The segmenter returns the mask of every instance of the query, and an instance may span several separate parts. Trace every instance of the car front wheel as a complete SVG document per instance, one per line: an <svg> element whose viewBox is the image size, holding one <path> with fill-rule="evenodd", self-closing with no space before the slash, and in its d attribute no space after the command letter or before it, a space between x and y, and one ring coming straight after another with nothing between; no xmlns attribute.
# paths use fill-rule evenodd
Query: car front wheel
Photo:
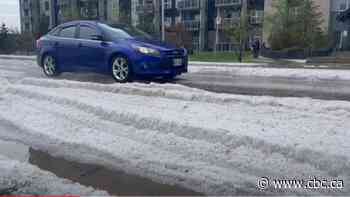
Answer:
<svg viewBox="0 0 350 197"><path fill-rule="evenodd" d="M57 66L57 62L56 64L55 58L50 55L46 55L43 60L43 70L45 75L49 77L53 77L59 75L59 72Z"/></svg>
<svg viewBox="0 0 350 197"><path fill-rule="evenodd" d="M122 56L118 56L113 60L112 65L112 74L115 80L120 83L124 83L130 81L131 79L131 67L129 63L128 59Z"/></svg>

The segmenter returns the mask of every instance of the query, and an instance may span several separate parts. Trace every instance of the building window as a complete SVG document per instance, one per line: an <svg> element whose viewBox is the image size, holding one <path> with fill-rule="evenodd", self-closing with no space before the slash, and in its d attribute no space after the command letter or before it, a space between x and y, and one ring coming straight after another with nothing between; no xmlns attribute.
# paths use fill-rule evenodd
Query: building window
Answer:
<svg viewBox="0 0 350 197"><path fill-rule="evenodd" d="M299 16L301 8L302 7L295 6L291 8L290 9L289 13L290 17L295 17Z"/></svg>
<svg viewBox="0 0 350 197"><path fill-rule="evenodd" d="M29 11L30 10L26 9L24 11L24 16L27 17L29 16Z"/></svg>
<svg viewBox="0 0 350 197"><path fill-rule="evenodd" d="M30 26L29 23L25 23L25 31L29 32L28 31L30 30Z"/></svg>
<svg viewBox="0 0 350 197"><path fill-rule="evenodd" d="M90 19L97 19L98 15L98 1L94 0L95 1L84 1L80 0L79 4L80 6L80 14L83 18Z"/></svg>
<svg viewBox="0 0 350 197"><path fill-rule="evenodd" d="M165 9L172 9L172 0L164 0L164 3Z"/></svg>
<svg viewBox="0 0 350 197"><path fill-rule="evenodd" d="M256 10L252 11L252 13L250 17L250 23L253 24L261 24L263 23L264 13L262 10Z"/></svg>
<svg viewBox="0 0 350 197"><path fill-rule="evenodd" d="M45 3L45 10L48 11L49 11L50 7L49 2L47 0Z"/></svg>
<svg viewBox="0 0 350 197"><path fill-rule="evenodd" d="M172 18L170 17L165 17L165 25L166 27L170 27L172 24Z"/></svg>
<svg viewBox="0 0 350 197"><path fill-rule="evenodd" d="M335 1L335 11L340 12L344 11L349 8L349 0L337 0L339 1Z"/></svg>

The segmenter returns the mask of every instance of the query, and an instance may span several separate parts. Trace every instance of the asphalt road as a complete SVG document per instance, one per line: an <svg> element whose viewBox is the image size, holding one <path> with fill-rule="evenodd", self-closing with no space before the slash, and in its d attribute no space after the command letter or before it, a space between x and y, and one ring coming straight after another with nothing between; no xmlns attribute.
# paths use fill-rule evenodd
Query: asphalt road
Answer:
<svg viewBox="0 0 350 197"><path fill-rule="evenodd" d="M350 100L350 81L328 80L320 80L314 81L298 79L271 77L254 77L240 76L224 72L196 72L186 74L179 77L175 80L170 82L185 85L190 87L199 88L214 92L221 93L252 95L263 95L281 97L310 97L318 99L337 100ZM0 72L1 76L6 76L9 80L21 77L31 77L38 78L45 77L39 67L33 61L20 59L0 59ZM115 83L111 77L92 73L64 73L58 79L64 79L80 81L85 81L103 83ZM139 80L136 82L148 83L152 82L161 83L169 82L170 81L154 80Z"/></svg>
<svg viewBox="0 0 350 197"><path fill-rule="evenodd" d="M255 95L259 96L264 95L280 97L310 97L318 99L337 100L350 100L350 81L333 81L329 80L319 81L312 81L296 79L257 77L250 77L226 75L225 73L190 73L180 77L176 82L177 83L192 87L199 88L219 93L225 93L249 95Z"/></svg>

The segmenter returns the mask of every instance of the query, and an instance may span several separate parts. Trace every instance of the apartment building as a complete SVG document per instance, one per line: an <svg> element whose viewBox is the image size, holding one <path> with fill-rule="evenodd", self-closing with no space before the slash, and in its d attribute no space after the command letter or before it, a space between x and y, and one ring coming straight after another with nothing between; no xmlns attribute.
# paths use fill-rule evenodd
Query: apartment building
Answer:
<svg viewBox="0 0 350 197"><path fill-rule="evenodd" d="M57 1L57 7L56 12L58 12L58 23L68 22L66 21L81 19L96 20L112 22L117 22L122 19L130 22L130 16L131 5L130 1L114 0L50 0L53 2Z"/></svg>
<svg viewBox="0 0 350 197"><path fill-rule="evenodd" d="M243 11L246 13L249 26L249 34L248 42L255 39L262 39L262 28L264 12L264 0L165 0L165 27L170 27L181 24L191 37L192 43L192 47L195 51L202 50L208 50L229 51L237 48L237 42L228 36L226 30L233 27L238 26ZM134 17L134 25L140 23L140 18L149 18L155 15L160 16L161 8L158 0L138 0L138 9L139 17ZM156 28L160 31L161 21L154 21ZM220 20L220 24L216 24L218 17ZM144 14L148 12L148 16Z"/></svg>
<svg viewBox="0 0 350 197"><path fill-rule="evenodd" d="M44 16L48 18L49 28L51 28L56 25L62 23L73 20L82 19L98 20L103 21L107 21L112 23L122 21L130 23L131 21L131 2L123 0L20 0L20 6L21 28L22 32L31 32L33 33L38 32Z"/></svg>
<svg viewBox="0 0 350 197"><path fill-rule="evenodd" d="M29 32L33 33L37 32L40 27L40 21L45 19L42 18L45 17L49 17L50 15L50 0L20 0L20 11L21 31L24 32ZM47 23L50 21L46 21Z"/></svg>
<svg viewBox="0 0 350 197"><path fill-rule="evenodd" d="M227 33L227 29L236 27L240 26L241 20L246 20L248 30L248 34L246 42L248 44L253 41L257 39L262 40L264 13L264 0L215 0L215 19L218 21L211 23L214 24L215 36L213 31L209 31L209 41L211 48L220 51L229 51L234 50L237 46L237 41L232 39ZM216 38L214 43L212 38Z"/></svg>
<svg viewBox="0 0 350 197"><path fill-rule="evenodd" d="M161 15L160 10L160 0L132 0L131 3L131 24L144 30L148 32L159 36L160 34L160 28L161 24L160 15Z"/></svg>

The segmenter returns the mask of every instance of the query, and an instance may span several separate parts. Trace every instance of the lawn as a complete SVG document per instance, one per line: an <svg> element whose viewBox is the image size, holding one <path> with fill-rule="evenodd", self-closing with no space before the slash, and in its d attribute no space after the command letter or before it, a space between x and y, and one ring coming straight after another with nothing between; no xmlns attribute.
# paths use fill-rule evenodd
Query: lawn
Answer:
<svg viewBox="0 0 350 197"><path fill-rule="evenodd" d="M222 52L218 53L210 52L198 52L200 53L195 53L191 55L190 56L190 61L195 61L214 62L238 62L238 58L236 53L232 52ZM249 62L252 60L252 56L250 52L245 52L243 60L245 62Z"/></svg>

